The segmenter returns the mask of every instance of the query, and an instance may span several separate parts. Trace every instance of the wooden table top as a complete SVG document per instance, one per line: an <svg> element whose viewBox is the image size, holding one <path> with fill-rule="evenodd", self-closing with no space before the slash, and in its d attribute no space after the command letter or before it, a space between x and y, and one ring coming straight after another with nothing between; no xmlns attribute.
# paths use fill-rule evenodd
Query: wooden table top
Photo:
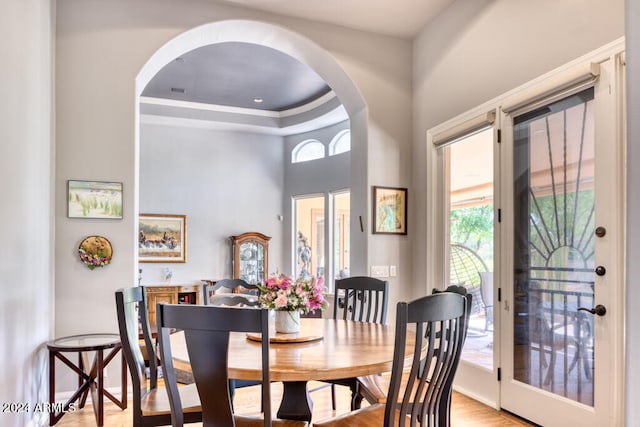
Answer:
<svg viewBox="0 0 640 427"><path fill-rule="evenodd" d="M299 334L303 336L321 334L323 339L301 343L270 343L270 372L272 381L305 381L334 379L374 374L391 370L394 349L395 331L393 327L370 323L328 319L311 319L303 318L301 322L301 330ZM261 380L261 343L248 339L246 333L232 333L230 338L229 359L229 376L236 379ZM171 334L172 356L175 368L190 371L187 352L183 332ZM408 347L414 342L413 338L409 337L406 355L411 355L413 350Z"/></svg>

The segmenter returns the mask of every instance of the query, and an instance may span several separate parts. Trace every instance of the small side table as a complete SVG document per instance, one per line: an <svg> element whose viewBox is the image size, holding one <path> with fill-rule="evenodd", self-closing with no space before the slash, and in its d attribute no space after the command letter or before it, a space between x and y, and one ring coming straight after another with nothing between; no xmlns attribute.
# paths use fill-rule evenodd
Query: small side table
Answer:
<svg viewBox="0 0 640 427"><path fill-rule="evenodd" d="M119 334L101 333L78 335L59 338L48 342L47 346L49 353L49 401L53 409L55 401L55 359L57 358L66 365L78 375L78 388L64 405L61 412L51 412L49 425L53 426L59 421L69 408L71 403L80 400L80 409L85 406L87 395L91 392L92 403L98 427L104 426L103 410L104 406L103 396L108 398L122 409L127 409L127 366L121 344ZM104 388L104 369L115 357L120 350L122 357L121 400L116 398ZM72 352L78 353L78 365L74 364L63 353ZM88 354L91 350L95 352L93 363L89 363ZM112 349L105 358L104 350Z"/></svg>

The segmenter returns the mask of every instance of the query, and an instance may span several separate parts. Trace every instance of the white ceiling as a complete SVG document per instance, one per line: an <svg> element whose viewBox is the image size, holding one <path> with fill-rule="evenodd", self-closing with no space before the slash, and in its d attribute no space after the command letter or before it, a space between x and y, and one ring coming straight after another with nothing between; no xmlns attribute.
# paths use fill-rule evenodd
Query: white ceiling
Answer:
<svg viewBox="0 0 640 427"><path fill-rule="evenodd" d="M428 22L456 0L318 0L314 1L306 0L211 0L212 2L223 3L316 21L334 24L350 28L404 38L413 38Z"/></svg>

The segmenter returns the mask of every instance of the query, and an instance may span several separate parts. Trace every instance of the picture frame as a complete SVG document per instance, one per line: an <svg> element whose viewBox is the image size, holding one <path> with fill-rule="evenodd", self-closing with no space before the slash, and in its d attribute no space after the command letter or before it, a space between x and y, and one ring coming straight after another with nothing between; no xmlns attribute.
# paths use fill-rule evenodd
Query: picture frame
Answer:
<svg viewBox="0 0 640 427"><path fill-rule="evenodd" d="M187 215L150 214L139 214L138 243L138 254L139 262L154 263L185 263L187 260Z"/></svg>
<svg viewBox="0 0 640 427"><path fill-rule="evenodd" d="M392 187L374 186L372 195L373 211L373 234L386 234L407 235L407 188Z"/></svg>
<svg viewBox="0 0 640 427"><path fill-rule="evenodd" d="M123 182L92 181L86 180L68 180L67 185L67 218L97 219L123 219Z"/></svg>

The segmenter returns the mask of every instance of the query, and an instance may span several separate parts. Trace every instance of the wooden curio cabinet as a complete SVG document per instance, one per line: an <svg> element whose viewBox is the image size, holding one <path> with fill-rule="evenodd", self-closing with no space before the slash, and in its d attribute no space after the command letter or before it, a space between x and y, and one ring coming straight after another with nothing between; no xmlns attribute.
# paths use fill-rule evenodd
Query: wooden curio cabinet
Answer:
<svg viewBox="0 0 640 427"><path fill-rule="evenodd" d="M244 280L250 284L262 283L267 278L268 270L268 248L270 237L257 232L248 232L240 235L231 237L233 249L233 254L232 258L233 266L233 277Z"/></svg>

